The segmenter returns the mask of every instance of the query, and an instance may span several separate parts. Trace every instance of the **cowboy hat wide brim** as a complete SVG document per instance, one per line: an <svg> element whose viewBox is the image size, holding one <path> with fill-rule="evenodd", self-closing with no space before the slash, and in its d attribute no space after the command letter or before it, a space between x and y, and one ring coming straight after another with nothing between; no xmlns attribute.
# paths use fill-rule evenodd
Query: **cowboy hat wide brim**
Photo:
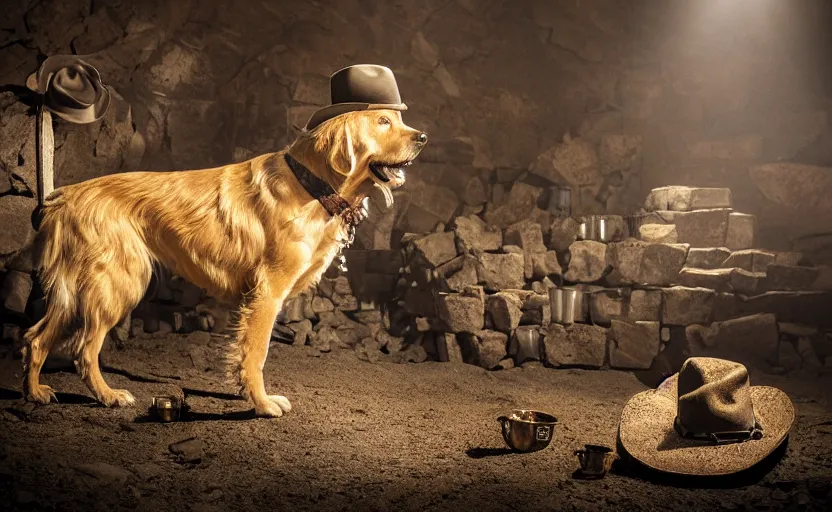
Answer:
<svg viewBox="0 0 832 512"><path fill-rule="evenodd" d="M717 476L728 475L748 469L760 462L780 446L786 438L794 421L794 406L786 394L778 389L765 386L751 386L749 389L757 420L764 430L762 439L731 444L714 445L707 442L682 438L673 427L677 411L677 397L676 376L665 386L640 393L631 398L624 407L619 426L619 438L622 446L629 455L651 469L672 474L696 476Z"/></svg>
<svg viewBox="0 0 832 512"><path fill-rule="evenodd" d="M310 117L304 129L307 130L312 130L324 122L328 120L350 112L372 110L392 110L403 111L407 110L407 106L403 103L397 104L376 104L352 102L353 103L339 103L323 107L315 111Z"/></svg>
<svg viewBox="0 0 832 512"><path fill-rule="evenodd" d="M102 118L108 109L111 99L109 88L101 82L101 78L97 70L80 56L70 55L55 55L47 58L36 72L29 75L26 81L27 88L44 96L46 108L61 118L76 124L85 124L97 121ZM51 78L62 69L70 67L81 67L88 74L92 90L76 91L63 90L58 83L50 85ZM83 97L93 93L95 100L89 104Z"/></svg>

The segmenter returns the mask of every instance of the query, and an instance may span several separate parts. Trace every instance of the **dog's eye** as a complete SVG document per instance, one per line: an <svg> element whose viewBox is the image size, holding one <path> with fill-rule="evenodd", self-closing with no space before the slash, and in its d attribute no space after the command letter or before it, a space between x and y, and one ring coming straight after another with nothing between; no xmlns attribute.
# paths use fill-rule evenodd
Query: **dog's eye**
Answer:
<svg viewBox="0 0 832 512"><path fill-rule="evenodd" d="M378 123L381 125L389 125L390 123L390 122L389 118L383 116L379 118Z"/></svg>

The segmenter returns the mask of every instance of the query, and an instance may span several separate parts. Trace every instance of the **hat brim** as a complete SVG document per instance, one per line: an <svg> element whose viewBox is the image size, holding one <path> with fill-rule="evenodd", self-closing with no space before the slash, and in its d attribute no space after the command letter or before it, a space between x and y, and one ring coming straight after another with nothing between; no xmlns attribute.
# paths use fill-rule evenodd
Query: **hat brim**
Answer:
<svg viewBox="0 0 832 512"><path fill-rule="evenodd" d="M372 110L394 110L403 111L407 110L407 106L403 103L397 104L380 104L358 103L340 103L320 108L314 112L305 126L304 130L311 130L328 120L350 112Z"/></svg>
<svg viewBox="0 0 832 512"><path fill-rule="evenodd" d="M786 438L794 421L794 407L788 396L779 389L765 386L753 386L749 388L756 418L763 430L763 438L734 444L718 445L682 438L673 427L677 411L677 389L675 380L667 386L637 394L628 401L623 410L619 426L619 438L621 445L628 454L651 469L673 474L697 476L719 476L733 474L750 468L759 463L780 446Z"/></svg>
<svg viewBox="0 0 832 512"><path fill-rule="evenodd" d="M35 92L42 95L46 93L50 77L62 68L78 64L83 64L88 67L92 74L91 78L101 86L101 94L95 103L87 108L74 108L68 105L57 105L49 104L45 105L51 112L63 119L76 124L87 124L97 121L103 117L110 105L111 95L108 87L102 83L98 71L80 56L70 55L56 55L47 58L36 72L30 74L26 81L26 87Z"/></svg>

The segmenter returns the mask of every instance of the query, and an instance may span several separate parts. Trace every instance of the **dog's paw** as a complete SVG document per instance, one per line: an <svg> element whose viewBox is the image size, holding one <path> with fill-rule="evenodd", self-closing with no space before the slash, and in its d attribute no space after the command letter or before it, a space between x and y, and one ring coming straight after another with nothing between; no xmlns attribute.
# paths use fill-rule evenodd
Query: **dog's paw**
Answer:
<svg viewBox="0 0 832 512"><path fill-rule="evenodd" d="M122 407L131 406L135 403L135 399L129 391L121 389L115 389L105 395L101 401L102 403L108 407Z"/></svg>
<svg viewBox="0 0 832 512"><path fill-rule="evenodd" d="M282 417L284 412L280 406L276 403L268 399L260 403L255 404L255 412L256 416L260 417L273 418L277 418Z"/></svg>
<svg viewBox="0 0 832 512"><path fill-rule="evenodd" d="M284 413L289 413L292 409L291 403L289 401L285 396L277 395L269 395L268 399L277 404Z"/></svg>
<svg viewBox="0 0 832 512"><path fill-rule="evenodd" d="M29 401L44 404L48 404L51 402L58 402L54 391L50 386L44 385L38 385L36 388L27 390L26 399Z"/></svg>

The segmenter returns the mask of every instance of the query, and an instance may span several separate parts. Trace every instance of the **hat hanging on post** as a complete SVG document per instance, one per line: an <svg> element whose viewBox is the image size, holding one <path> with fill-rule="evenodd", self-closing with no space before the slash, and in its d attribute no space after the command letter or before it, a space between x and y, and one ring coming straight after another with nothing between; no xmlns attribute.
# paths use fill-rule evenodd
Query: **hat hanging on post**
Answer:
<svg viewBox="0 0 832 512"><path fill-rule="evenodd" d="M622 446L628 454L649 468L667 473L695 476L719 476L737 473L756 465L782 445L788 435L795 417L793 404L787 395L779 389L763 386L751 386L746 366L735 362L716 358L697 357L686 360L680 371L663 382L658 388L640 393L631 398L625 406L619 424L619 438Z"/></svg>
<svg viewBox="0 0 832 512"><path fill-rule="evenodd" d="M388 109L402 111L407 110L407 106L402 101L395 77L392 71L384 66L368 64L361 64L347 67L340 70L331 75L330 80L331 105L325 106L313 113L306 125L305 130L311 130L318 126L325 121L346 113L355 111Z"/></svg>
<svg viewBox="0 0 832 512"><path fill-rule="evenodd" d="M31 74L26 81L26 86L41 96L41 101L37 114L37 154L38 208L33 216L33 225L37 231L40 221L40 214L45 198L54 190L54 137L51 113L75 124L88 124L101 119L107 111L111 97L109 90L102 82L98 71L79 56L69 55L55 55L47 58L36 72Z"/></svg>

